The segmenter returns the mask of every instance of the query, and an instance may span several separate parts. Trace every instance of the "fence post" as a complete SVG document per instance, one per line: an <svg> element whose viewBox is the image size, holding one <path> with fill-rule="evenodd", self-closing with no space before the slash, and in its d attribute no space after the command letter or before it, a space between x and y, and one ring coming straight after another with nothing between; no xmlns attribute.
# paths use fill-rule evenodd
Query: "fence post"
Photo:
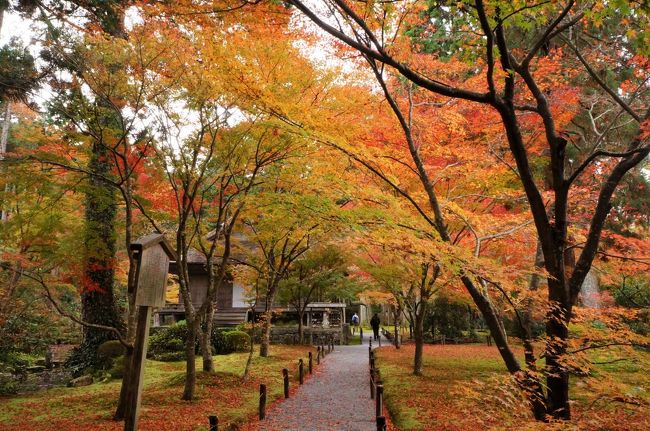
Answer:
<svg viewBox="0 0 650 431"><path fill-rule="evenodd" d="M381 417L383 412L383 385L381 384L377 384L376 389L376 415L377 417Z"/></svg>
<svg viewBox="0 0 650 431"><path fill-rule="evenodd" d="M362 346L363 343L363 330L361 326L360 328L360 342Z"/></svg>
<svg viewBox="0 0 650 431"><path fill-rule="evenodd" d="M317 355L316 362L317 360L317 365L320 365L321 354L321 350L320 346L317 346Z"/></svg>
<svg viewBox="0 0 650 431"><path fill-rule="evenodd" d="M259 408L258 411L259 416L259 420L263 420L265 418L265 414L266 402L267 392L266 385L264 384L260 384Z"/></svg>
<svg viewBox="0 0 650 431"><path fill-rule="evenodd" d="M310 352L308 352L308 366L309 374L311 375L313 372L313 354L310 350Z"/></svg>
<svg viewBox="0 0 650 431"><path fill-rule="evenodd" d="M218 417L213 415L209 416L209 422L210 426L209 431L218 431Z"/></svg>
<svg viewBox="0 0 650 431"><path fill-rule="evenodd" d="M375 392L374 383L375 372L374 371L374 358L371 358L370 363L369 376L370 374L370 391L371 399L374 399Z"/></svg>
<svg viewBox="0 0 650 431"><path fill-rule="evenodd" d="M372 337L369 337L369 348L373 349L372 348Z"/></svg>
<svg viewBox="0 0 650 431"><path fill-rule="evenodd" d="M303 358L299 359L299 381L300 385L302 385L304 380L304 369Z"/></svg>
<svg viewBox="0 0 650 431"><path fill-rule="evenodd" d="M377 431L386 431L386 418L383 416L379 416L376 418L377 424Z"/></svg>
<svg viewBox="0 0 650 431"><path fill-rule="evenodd" d="M378 347L381 347L381 332L378 338Z"/></svg>
<svg viewBox="0 0 650 431"><path fill-rule="evenodd" d="M284 368L283 369L282 371L283 377L284 395L285 399L289 399L289 378L288 369Z"/></svg>
<svg viewBox="0 0 650 431"><path fill-rule="evenodd" d="M491 346L492 344L491 339L491 335L488 334L486 337L486 341L488 346Z"/></svg>

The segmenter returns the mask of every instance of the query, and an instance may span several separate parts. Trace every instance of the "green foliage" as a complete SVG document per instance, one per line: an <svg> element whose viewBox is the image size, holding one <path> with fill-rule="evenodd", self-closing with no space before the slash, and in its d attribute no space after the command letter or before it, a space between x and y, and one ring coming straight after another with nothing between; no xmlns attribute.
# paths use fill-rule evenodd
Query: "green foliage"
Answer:
<svg viewBox="0 0 650 431"><path fill-rule="evenodd" d="M435 53L443 60L448 60L459 54L466 56L468 60L477 58L479 53L467 49L471 41L471 34L468 30L472 29L472 23L463 12L462 2L453 2L434 0L428 0L426 9L420 13L420 22L407 29L405 33L417 47L419 51L430 54Z"/></svg>
<svg viewBox="0 0 650 431"><path fill-rule="evenodd" d="M174 352L166 352L155 355L152 359L164 362L172 362L183 361L187 358L184 351L176 351Z"/></svg>
<svg viewBox="0 0 650 431"><path fill-rule="evenodd" d="M184 356L185 344L188 333L187 321L182 320L168 327L163 328L149 338L148 357L155 360L168 361L181 360ZM172 359L174 358L182 358L180 359Z"/></svg>
<svg viewBox="0 0 650 431"><path fill-rule="evenodd" d="M0 368L0 372L4 369L9 370L13 369L17 367L26 367L34 365L39 356L31 355L26 353L14 351L0 351L0 362L4 367Z"/></svg>
<svg viewBox="0 0 650 431"><path fill-rule="evenodd" d="M440 295L434 300L429 309L430 312L428 322L431 333L443 335L447 338L461 338L463 335L463 331L468 331L472 329L471 322L470 306L465 302L454 299L444 295Z"/></svg>
<svg viewBox="0 0 650 431"><path fill-rule="evenodd" d="M38 73L35 67L35 61L32 55L21 45L19 41L12 39L10 43L0 48L0 81L2 84L0 87L0 100L17 100L27 103L27 98L30 92L34 90L38 84Z"/></svg>
<svg viewBox="0 0 650 431"><path fill-rule="evenodd" d="M347 277L347 258L339 248L333 246L317 247L308 252L292 266L286 279L281 282L278 297L279 302L297 307L315 301L354 300L359 290L359 285Z"/></svg>
<svg viewBox="0 0 650 431"><path fill-rule="evenodd" d="M232 331L224 333L225 342L230 352L247 352L250 348L251 338L246 332L240 331Z"/></svg>
<svg viewBox="0 0 650 431"><path fill-rule="evenodd" d="M226 332L230 331L229 329L223 330L225 329L220 329L214 328L211 335L211 345L212 343L214 353L220 355L229 353L228 351L228 347L225 336Z"/></svg>
<svg viewBox="0 0 650 431"><path fill-rule="evenodd" d="M17 381L11 377L4 375L0 375L0 396L14 395L17 394L19 386Z"/></svg>
<svg viewBox="0 0 650 431"><path fill-rule="evenodd" d="M114 379L119 379L123 378L125 370L125 363L126 359L125 356L119 356L112 359L112 365L108 371L109 375Z"/></svg>
<svg viewBox="0 0 650 431"><path fill-rule="evenodd" d="M640 277L636 278L626 278L624 283L620 286L611 290L617 305L638 310L637 314L632 318L625 318L626 322L634 332L642 335L646 335L650 334L650 282Z"/></svg>
<svg viewBox="0 0 650 431"><path fill-rule="evenodd" d="M110 340L105 342L100 345L97 352L97 356L104 366L104 368L108 368L114 361L114 359L124 355L126 350L124 346L117 340Z"/></svg>

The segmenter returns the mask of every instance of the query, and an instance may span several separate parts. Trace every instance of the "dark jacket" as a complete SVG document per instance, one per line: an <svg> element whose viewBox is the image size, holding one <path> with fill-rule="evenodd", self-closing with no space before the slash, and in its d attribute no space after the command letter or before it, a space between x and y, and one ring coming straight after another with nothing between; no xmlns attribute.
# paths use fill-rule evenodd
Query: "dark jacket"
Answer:
<svg viewBox="0 0 650 431"><path fill-rule="evenodd" d="M375 317L374 315L370 321L371 326L374 328L378 328L380 325L380 320L378 316L376 314Z"/></svg>

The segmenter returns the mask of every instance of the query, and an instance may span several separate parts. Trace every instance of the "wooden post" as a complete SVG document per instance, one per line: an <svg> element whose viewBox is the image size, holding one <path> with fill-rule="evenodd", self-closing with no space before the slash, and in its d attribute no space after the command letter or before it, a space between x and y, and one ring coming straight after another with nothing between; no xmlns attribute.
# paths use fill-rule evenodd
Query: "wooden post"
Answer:
<svg viewBox="0 0 650 431"><path fill-rule="evenodd" d="M210 426L209 431L218 431L218 417L213 415L209 416L209 422Z"/></svg>
<svg viewBox="0 0 650 431"><path fill-rule="evenodd" d="M377 424L377 431L386 431L386 418L383 416L379 416L376 418Z"/></svg>
<svg viewBox="0 0 650 431"><path fill-rule="evenodd" d="M258 411L259 416L259 420L263 420L265 418L265 414L266 402L267 392L266 385L264 384L260 384L259 406Z"/></svg>
<svg viewBox="0 0 650 431"><path fill-rule="evenodd" d="M383 385L381 384L377 384L376 389L376 417L381 417L383 412Z"/></svg>
<svg viewBox="0 0 650 431"><path fill-rule="evenodd" d="M369 360L372 356L373 355L371 346L369 346Z"/></svg>
<svg viewBox="0 0 650 431"><path fill-rule="evenodd" d="M378 338L378 346L381 347L381 332Z"/></svg>
<svg viewBox="0 0 650 431"><path fill-rule="evenodd" d="M308 352L308 366L309 374L311 375L313 372L313 354L310 350L310 352Z"/></svg>
<svg viewBox="0 0 650 431"><path fill-rule="evenodd" d="M317 357L316 362L317 360L317 365L320 365L321 353L321 349L319 345L317 348Z"/></svg>
<svg viewBox="0 0 650 431"><path fill-rule="evenodd" d="M127 402L124 431L135 431L138 427L138 420L140 403L143 383L144 367L144 359L146 358L147 342L152 311L152 307L146 306L138 306L138 317L134 347L130 368L131 373L128 381L129 385L127 389Z"/></svg>
<svg viewBox="0 0 650 431"><path fill-rule="evenodd" d="M361 326L360 328L360 341L362 345L363 343L363 330Z"/></svg>
<svg viewBox="0 0 650 431"><path fill-rule="evenodd" d="M486 337L487 346L491 346L492 344L491 340L491 336L489 333Z"/></svg>
<svg viewBox="0 0 650 431"><path fill-rule="evenodd" d="M372 347L372 337L369 337L369 345L371 349Z"/></svg>
<svg viewBox="0 0 650 431"><path fill-rule="evenodd" d="M304 381L304 369L303 358L299 359L299 384L302 385Z"/></svg>
<svg viewBox="0 0 650 431"><path fill-rule="evenodd" d="M369 370L370 380L370 391L371 399L374 399L375 393L375 382L374 380L375 376L375 372L374 368L375 366L374 357L371 357L370 362Z"/></svg>
<svg viewBox="0 0 650 431"><path fill-rule="evenodd" d="M285 399L289 399L289 378L288 369L284 368L283 369L282 371L283 375L284 391L284 395Z"/></svg>
<svg viewBox="0 0 650 431"><path fill-rule="evenodd" d="M138 419L143 382L144 368L152 311L153 307L161 307L165 305L165 292L170 259L175 258L175 253L165 240L163 234L153 234L142 237L129 245L136 259L136 282L129 293L135 295L135 304L137 308L137 322L136 331L128 377L125 381L127 385L125 389L126 399L124 431L136 431L138 427Z"/></svg>

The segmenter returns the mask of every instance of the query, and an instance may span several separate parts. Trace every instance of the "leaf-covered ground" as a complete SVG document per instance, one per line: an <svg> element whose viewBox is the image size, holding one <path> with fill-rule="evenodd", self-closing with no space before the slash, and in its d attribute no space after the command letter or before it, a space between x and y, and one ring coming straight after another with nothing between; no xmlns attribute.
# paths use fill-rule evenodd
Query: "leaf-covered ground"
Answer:
<svg viewBox="0 0 650 431"><path fill-rule="evenodd" d="M602 366L594 370L592 378L572 377L573 422L568 424L551 424L545 425L532 421L519 396L508 376L496 348L479 345L468 345L424 346L424 376L418 377L412 376L413 345L405 345L400 351L388 346L377 351L378 362L385 388L386 403L396 428L402 430L443 430L447 431L484 430L577 430L621 431L650 429L650 377L642 365L621 362Z"/></svg>
<svg viewBox="0 0 650 431"><path fill-rule="evenodd" d="M287 368L293 373L297 373L298 358L307 358L308 347L294 346L273 346L269 358L255 356L251 376L248 382L242 384L241 377L248 354L236 354L215 357L216 374L199 373L197 384L197 399L192 402L180 401L184 379L184 362L165 363L147 360L139 429L148 430L189 431L208 430L208 416L217 414L221 429L227 429L228 424L235 424L246 430L246 423L256 419L260 383L267 384L269 404L282 396L282 368ZM24 396L0 398L0 429L7 431L37 430L41 431L108 430L123 430L123 423L112 421L121 382L114 380L78 388L59 388ZM200 370L200 359L196 367ZM298 383L292 383L294 390Z"/></svg>

